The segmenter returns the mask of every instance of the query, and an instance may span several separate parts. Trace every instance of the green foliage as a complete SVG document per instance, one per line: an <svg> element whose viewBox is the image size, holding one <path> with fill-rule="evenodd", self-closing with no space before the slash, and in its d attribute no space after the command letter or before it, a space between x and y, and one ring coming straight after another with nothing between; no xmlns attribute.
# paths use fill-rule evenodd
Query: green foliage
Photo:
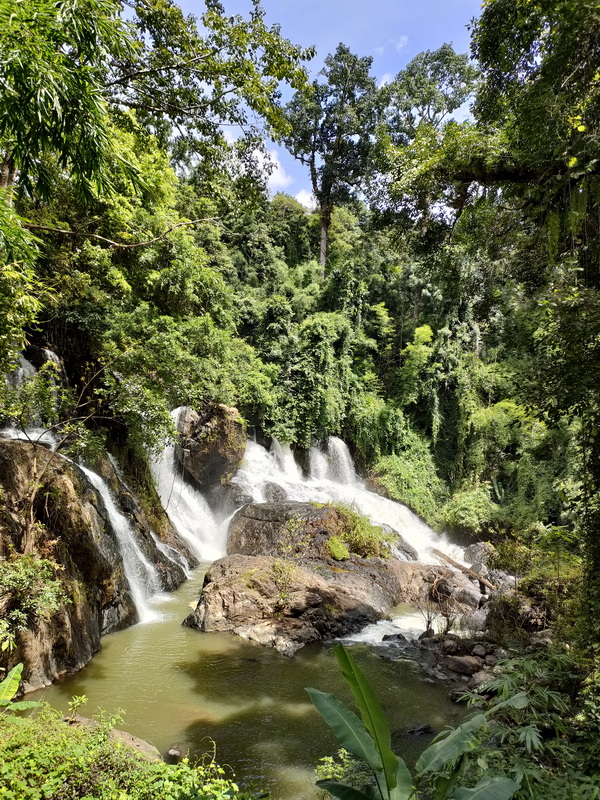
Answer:
<svg viewBox="0 0 600 800"><path fill-rule="evenodd" d="M491 500L489 488L485 486L479 486L472 489L468 489L455 493L444 505L440 511L440 526L450 533L468 536L475 539L480 538L492 528L498 513L498 505Z"/></svg>
<svg viewBox="0 0 600 800"><path fill-rule="evenodd" d="M462 771L462 760L474 746L479 731L486 724L486 714L478 714L457 728L440 736L419 758L414 779L403 760L391 751L391 733L378 700L355 661L341 645L335 645L335 655L343 675L351 691L360 714L360 719L334 696L314 689L307 689L313 703L345 749L368 766L372 774L371 781L357 788L330 778L318 780L317 785L342 800L364 800L377 796L384 800L415 800L431 796L437 800L466 800L470 798L509 800L518 790L520 783L501 776L488 776L479 781L472 790L454 786ZM527 697L521 693L502 703L502 707L523 709L527 704ZM345 776L339 765L334 765L332 774Z"/></svg>
<svg viewBox="0 0 600 800"><path fill-rule="evenodd" d="M367 518L345 505L335 505L333 507L341 519L341 528L337 534L350 552L365 558L376 557L385 558L389 557L389 543L393 538L380 527L370 524Z"/></svg>
<svg viewBox="0 0 600 800"><path fill-rule="evenodd" d="M407 505L430 524L436 524L440 516L440 507L446 494L444 485L437 475L434 461L429 448L423 438L408 430L403 440L404 447L396 454L385 456L376 461L372 470L378 484L382 486L390 497Z"/></svg>
<svg viewBox="0 0 600 800"><path fill-rule="evenodd" d="M330 556L337 561L342 561L348 559L350 556L350 552L348 548L341 537L336 535L331 535L327 541L327 546Z"/></svg>
<svg viewBox="0 0 600 800"><path fill-rule="evenodd" d="M10 725L0 719L0 780L4 797L10 800L40 800L51 797L55 800L69 800L74 797L93 797L104 800L227 800L234 797L249 800L251 796L241 791L210 756L195 766L185 760L174 766L148 760L138 752L110 738L111 720L106 720L89 727L66 725L54 710L45 705L37 715L23 719L20 725Z"/></svg>
<svg viewBox="0 0 600 800"><path fill-rule="evenodd" d="M494 719L494 725L489 728L478 744L468 755L464 766L466 773L475 779L491 770L511 770L522 778L517 798L542 798L546 797L582 800L596 797L599 777L594 748L597 744L597 734L592 728L585 730L585 692L578 698L583 676L582 663L569 654L548 650L504 662L500 670L472 701ZM506 703L507 699L526 691L527 704L525 708ZM589 709L594 715L596 706L595 699L591 699ZM589 675L593 685L593 668Z"/></svg>
<svg viewBox="0 0 600 800"><path fill-rule="evenodd" d="M455 53L450 44L445 44L435 51L424 51L411 60L405 69L401 71L387 88L390 106L388 110L387 121L393 142L403 142L414 139L419 124L424 123L438 129L447 116L458 109L473 92L478 72L477 68L469 64L468 55Z"/></svg>
<svg viewBox="0 0 600 800"><path fill-rule="evenodd" d="M8 627L8 632L13 634L20 629L29 627L36 617L47 618L64 604L69 602L58 573L59 567L55 562L47 558L43 558L36 554L21 555L14 554L0 561L0 600L4 609L3 618Z"/></svg>

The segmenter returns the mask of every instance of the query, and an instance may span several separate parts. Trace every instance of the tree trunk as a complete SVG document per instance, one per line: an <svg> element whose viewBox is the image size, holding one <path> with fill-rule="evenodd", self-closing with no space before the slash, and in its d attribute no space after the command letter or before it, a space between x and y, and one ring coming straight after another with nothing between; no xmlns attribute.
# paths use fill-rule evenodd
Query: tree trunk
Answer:
<svg viewBox="0 0 600 800"><path fill-rule="evenodd" d="M327 256L329 231L331 222L332 207L330 203L323 203L321 206L321 231L320 254L321 277L324 277L325 268Z"/></svg>
<svg viewBox="0 0 600 800"><path fill-rule="evenodd" d="M0 189L10 189L15 185L16 173L16 166L10 157L6 155L0 165Z"/></svg>

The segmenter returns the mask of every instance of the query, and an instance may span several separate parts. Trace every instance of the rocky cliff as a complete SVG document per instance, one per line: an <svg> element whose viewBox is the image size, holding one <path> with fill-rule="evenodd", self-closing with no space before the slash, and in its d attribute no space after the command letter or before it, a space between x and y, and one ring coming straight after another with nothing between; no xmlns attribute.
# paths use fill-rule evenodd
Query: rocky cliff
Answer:
<svg viewBox="0 0 600 800"><path fill-rule="evenodd" d="M127 582L117 541L101 497L77 465L41 446L27 442L0 439L0 482L2 501L0 517L0 556L7 564L24 556L41 557L54 564L54 578L60 580L65 602L51 615L27 615L26 626L17 630L17 649L10 654L2 653L5 663L25 662L23 688L30 690L44 686L61 676L78 670L85 665L99 648L101 634L135 623L137 616ZM184 571L154 547L152 557L158 565L162 588L173 588L184 579ZM6 619L18 609L20 591L27 590L6 581L0 587L0 617ZM138 527L139 541L144 541L143 525ZM146 547L150 547L150 535L146 530Z"/></svg>

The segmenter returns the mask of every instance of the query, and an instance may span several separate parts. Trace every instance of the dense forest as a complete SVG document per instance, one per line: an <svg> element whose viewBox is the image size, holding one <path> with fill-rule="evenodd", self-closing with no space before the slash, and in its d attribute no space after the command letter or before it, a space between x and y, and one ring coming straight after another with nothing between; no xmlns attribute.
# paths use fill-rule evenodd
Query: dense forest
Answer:
<svg viewBox="0 0 600 800"><path fill-rule="evenodd" d="M499 699L521 690L532 693L528 710L510 709L461 769L475 781L488 770L518 778L518 798L593 798L598 796L600 589L600 6L596 0L487 0L471 28L471 54L457 54L449 44L417 56L386 85L377 85L370 62L341 43L314 79L307 70L314 52L296 46L267 23L258 0L249 18L229 17L219 0L206 0L200 25L169 0L0 0L0 370L9 374L25 347L49 347L61 357L67 380L59 392L51 361L24 387L0 381L1 422L26 420L34 404L44 423L61 430L73 456L111 446L142 484L147 457L176 436L170 410L218 402L237 407L259 440L287 442L299 454L333 434L346 440L361 471L386 495L407 505L432 526L464 542L493 541L501 567L518 576L520 590L542 609L553 631L553 646L542 656L514 661L496 682ZM267 137L287 148L306 168L316 200L312 211L289 195L268 193ZM8 648L19 619L0 621L0 638ZM455 122L453 113L471 102L469 119ZM146 796L205 797L187 790ZM448 785L419 796L450 797Z"/></svg>

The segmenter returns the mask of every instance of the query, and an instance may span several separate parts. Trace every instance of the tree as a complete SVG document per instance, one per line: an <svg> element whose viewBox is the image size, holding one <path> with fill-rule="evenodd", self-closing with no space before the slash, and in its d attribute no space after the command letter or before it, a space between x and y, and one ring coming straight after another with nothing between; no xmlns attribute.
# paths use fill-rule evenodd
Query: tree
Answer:
<svg viewBox="0 0 600 800"><path fill-rule="evenodd" d="M248 20L238 16L227 16L220 0L205 0L206 11L201 15L201 31L194 16L185 16L173 0L133 0L135 46L125 56L112 61L106 76L106 93L113 107L133 109L165 143L170 140L173 155L184 161L199 155L215 169L215 150L225 143L222 124L238 127L249 141L250 152L262 144L261 125L264 121L272 134L279 137L287 128L280 102L280 83L287 82L295 89L301 88L307 79L302 61L312 56L312 49L304 50L282 37L278 26L267 27L259 0L253 0L253 8Z"/></svg>
<svg viewBox="0 0 600 800"><path fill-rule="evenodd" d="M334 54L327 57L322 71L323 81L314 81L306 90L297 92L287 107L287 117L291 131L284 139L285 144L296 158L309 168L311 183L321 214L320 265L325 267L332 210L336 204L346 201L365 185L373 168L377 147L376 134L380 118L381 104L375 80L370 74L371 57L359 58L341 43Z"/></svg>
<svg viewBox="0 0 600 800"><path fill-rule="evenodd" d="M414 139L418 125L424 123L438 130L449 115L463 105L473 93L479 69L469 63L468 54L457 54L450 44L445 43L437 51L424 51L411 60L405 69L401 71L386 89L388 96L387 123L392 141L399 144L404 144Z"/></svg>
<svg viewBox="0 0 600 800"><path fill-rule="evenodd" d="M132 53L134 45L127 28L119 16L120 6L115 0L0 0L0 82L3 88L0 104L0 141L3 153L0 168L0 189L13 187L17 177L21 192L31 192L34 188L46 196L50 193L52 180L46 160L49 153L57 157L59 169L69 170L74 186L86 196L108 189L111 183L106 164L113 151L110 144L108 112L104 90L105 73L114 60L122 60Z"/></svg>

